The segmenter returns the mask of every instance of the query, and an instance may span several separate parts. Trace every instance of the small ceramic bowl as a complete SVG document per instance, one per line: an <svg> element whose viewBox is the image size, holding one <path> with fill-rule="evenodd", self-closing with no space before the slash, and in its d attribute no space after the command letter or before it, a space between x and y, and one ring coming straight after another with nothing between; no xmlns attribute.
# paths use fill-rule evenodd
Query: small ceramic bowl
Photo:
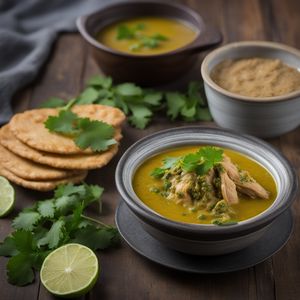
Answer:
<svg viewBox="0 0 300 300"><path fill-rule="evenodd" d="M119 162L116 171L116 180L117 188L122 198L146 231L159 241L166 246L185 253L200 255L220 255L236 251L246 247L259 239L276 218L289 208L296 196L298 184L297 176L287 160L276 150L268 144L256 138L245 135L239 135L230 131L201 127L183 127L159 132L142 139L137 142L126 151ZM173 221L160 215L148 207L138 198L133 189L132 180L136 170L143 162L152 156L171 148L189 145L207 145L209 144L219 146L237 151L253 159L265 167L273 176L277 186L278 196L270 208L254 217L234 225L223 226L211 225L191 224Z"/></svg>
<svg viewBox="0 0 300 300"><path fill-rule="evenodd" d="M300 69L300 51L282 44L272 42L254 41L242 42L232 43L217 49L206 56L202 64L201 71L204 82L205 90L210 110L215 122L222 127L265 138L279 136L294 129L300 125L300 90L289 94L274 97L264 98L242 96L228 91L220 87L212 80L210 75L213 68L222 61L226 59L236 59L254 57L258 57L279 59L284 63L296 69Z"/></svg>
<svg viewBox="0 0 300 300"><path fill-rule="evenodd" d="M95 59L105 74L112 76L117 81L130 81L145 85L156 85L172 81L183 75L194 67L197 58L197 54L218 44L223 40L218 30L206 25L198 14L189 8L175 3L169 3L157 1L127 1L114 4L103 8L86 16L81 16L77 21L77 26L81 34L91 47ZM121 52L108 47L96 40L95 36L106 26L117 21L139 16L157 16L176 19L180 20L189 24L197 31L197 35L194 41L184 47L166 53L154 55L137 55Z"/></svg>

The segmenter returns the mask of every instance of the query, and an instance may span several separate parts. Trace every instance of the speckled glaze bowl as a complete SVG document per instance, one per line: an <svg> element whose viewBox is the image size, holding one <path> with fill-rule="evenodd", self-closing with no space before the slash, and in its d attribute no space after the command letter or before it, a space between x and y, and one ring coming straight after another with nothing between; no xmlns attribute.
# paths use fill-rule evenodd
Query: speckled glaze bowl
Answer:
<svg viewBox="0 0 300 300"><path fill-rule="evenodd" d="M204 82L205 90L210 110L215 122L222 127L235 130L242 133L246 133L265 138L279 136L294 129L300 125L300 90L295 92L280 96L267 98L249 97L236 94L228 91L220 87L211 79L210 75L213 68L222 61L226 59L234 59L254 57L275 58L292 67L300 70L300 51L294 48L279 43L259 41L251 41L249 42L240 42L228 44L213 51L206 56L202 64L201 71Z"/></svg>
<svg viewBox="0 0 300 300"><path fill-rule="evenodd" d="M201 127L182 127L159 132L141 139L129 148L123 155L118 164L115 177L118 190L122 198L146 231L166 246L185 253L200 255L220 255L236 251L246 247L259 239L276 218L289 208L297 195L298 180L295 172L289 163L278 151L262 140L246 135L239 135L230 131ZM191 224L173 221L160 215L148 207L138 198L133 189L132 180L136 170L143 162L152 156L168 149L189 145L206 145L209 144L228 148L239 152L253 159L265 167L273 176L277 185L278 195L272 206L257 216L234 225L226 226Z"/></svg>

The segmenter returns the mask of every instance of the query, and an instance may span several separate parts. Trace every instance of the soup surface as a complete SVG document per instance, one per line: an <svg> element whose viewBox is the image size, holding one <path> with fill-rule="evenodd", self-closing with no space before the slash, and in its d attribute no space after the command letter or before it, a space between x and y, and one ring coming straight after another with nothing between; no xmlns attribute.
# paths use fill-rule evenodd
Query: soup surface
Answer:
<svg viewBox="0 0 300 300"><path fill-rule="evenodd" d="M279 59L257 58L243 58L245 59L225 60L215 66L211 73L212 80L221 87L231 92L246 96L255 97L270 97L283 95L295 91L300 90L300 72L296 69L289 66L283 63Z"/></svg>
<svg viewBox="0 0 300 300"><path fill-rule="evenodd" d="M165 193L165 188L166 182L163 178L168 178L169 175L159 178L152 175L161 169L164 161L164 163L172 161L172 159L192 153L196 153L200 149L208 147L188 146L167 151L159 154L150 158L146 161L137 169L133 179L133 187L136 194L146 205L159 214L165 217L175 221L200 224L209 224L213 223L219 225L230 224L256 216L272 205L277 195L276 184L270 173L262 166L251 159L234 151L226 149L222 149L224 155L240 170L247 170L246 172L241 171L240 179L243 180L244 174L251 174L251 180L259 185L267 193L267 197L263 198L253 195L249 196L238 192L238 202L230 204L228 212L216 215L216 210L227 204L223 199L222 195L210 206L203 206L202 200L197 202L185 201L184 189L181 189L181 195L178 199L171 197L173 193ZM179 188L183 182L177 181L174 187L177 193ZM195 182L191 186L191 190L186 193L194 192L195 186ZM174 182L174 177L170 176L169 181ZM189 161L193 161L193 156L189 156ZM218 166L220 174L223 170Z"/></svg>
<svg viewBox="0 0 300 300"><path fill-rule="evenodd" d="M147 17L134 18L117 22L109 25L99 32L96 39L103 44L113 49L132 54L141 55L153 55L168 52L182 47L190 43L196 38L197 32L192 26L178 20L160 17Z"/></svg>

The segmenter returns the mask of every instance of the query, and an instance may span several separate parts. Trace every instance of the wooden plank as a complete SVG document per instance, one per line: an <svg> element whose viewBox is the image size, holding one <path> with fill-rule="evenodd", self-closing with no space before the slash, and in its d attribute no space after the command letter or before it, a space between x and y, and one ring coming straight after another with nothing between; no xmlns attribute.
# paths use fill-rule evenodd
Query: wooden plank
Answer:
<svg viewBox="0 0 300 300"><path fill-rule="evenodd" d="M257 0L242 1L236 0L231 0L227 1L224 1L223 9L223 13L225 20L225 25L227 34L227 38L226 42L230 42L246 40L261 40L265 39L264 24L262 16L260 9L259 1Z"/></svg>
<svg viewBox="0 0 300 300"><path fill-rule="evenodd" d="M39 284L39 280L35 280L34 284L23 287L17 287L8 283L6 275L6 265L9 258L0 257L0 288L1 294L0 299L10 300L21 299L36 299L38 296ZM35 194L30 191L16 185L13 185L17 196L15 202L15 207L12 213L5 218L1 219L0 228L0 242L12 231L11 224L11 220L16 217L19 211L26 207L32 205L31 197ZM13 109L14 113L25 110L30 102L31 90L32 89L29 88L17 93L13 100Z"/></svg>
<svg viewBox="0 0 300 300"><path fill-rule="evenodd" d="M78 34L63 34L56 42L52 55L42 69L34 87L30 103L30 108L36 108L44 101L53 96L60 97L64 99L70 99L78 94L82 87L81 86L83 70L85 63L85 58L84 54L86 50L86 47L81 38Z"/></svg>
<svg viewBox="0 0 300 300"><path fill-rule="evenodd" d="M300 299L299 281L300 275L300 262L299 258L300 248L300 238L298 233L300 230L300 213L299 194L292 208L295 220L294 231L290 240L286 246L278 253L273 258L273 271L274 269L276 299L283 300L289 300ZM284 1L276 0L271 0L269 5L270 9L270 14L274 16L273 27L274 34L273 35L274 40L299 48L300 48L300 34L299 30L300 24L300 2L289 0ZM300 171L300 161L299 157L300 151L300 144L299 140L300 132L299 128L291 132L280 137L280 148L295 168L299 179Z"/></svg>

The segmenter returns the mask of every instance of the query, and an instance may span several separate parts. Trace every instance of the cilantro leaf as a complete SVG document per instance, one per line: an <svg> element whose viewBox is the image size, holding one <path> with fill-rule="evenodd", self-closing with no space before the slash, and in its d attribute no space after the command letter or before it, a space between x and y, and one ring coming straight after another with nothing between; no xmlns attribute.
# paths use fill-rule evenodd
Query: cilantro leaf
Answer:
<svg viewBox="0 0 300 300"><path fill-rule="evenodd" d="M51 218L54 217L55 209L54 205L54 201L52 199L48 200L40 201L37 206L38 207L37 209L39 213L40 213L42 217L47 217Z"/></svg>
<svg viewBox="0 0 300 300"><path fill-rule="evenodd" d="M169 39L167 37L161 34L157 33L158 34L154 34L152 37L152 38L157 40L160 41L166 41Z"/></svg>
<svg viewBox="0 0 300 300"><path fill-rule="evenodd" d="M59 185L54 192L55 199L63 196L68 196L76 194L81 195L81 196L85 194L86 190L86 189L85 185L79 185L77 186L71 183L67 183L69 184Z"/></svg>
<svg viewBox="0 0 300 300"><path fill-rule="evenodd" d="M211 146L207 146L200 149L197 153L202 156L203 160L204 158L203 172L205 173L210 169L216 164L222 161L223 157L223 150L220 148Z"/></svg>
<svg viewBox="0 0 300 300"><path fill-rule="evenodd" d="M63 232L65 224L66 223L62 220L59 220L54 223L53 224L50 229L43 238L40 239L37 244L38 244L39 247L46 245L48 245L49 249L51 249L56 248L63 237Z"/></svg>
<svg viewBox="0 0 300 300"><path fill-rule="evenodd" d="M185 96L179 93L171 92L173 93L168 93L166 94L167 104L168 109L167 110L167 115L172 119L170 120L175 120L178 116L179 115L181 110L185 103Z"/></svg>
<svg viewBox="0 0 300 300"><path fill-rule="evenodd" d="M45 127L49 129L51 132L55 132L67 135L73 135L75 144L81 149L85 149L89 147L94 151L104 151L108 149L108 147L116 143L115 139L113 138L114 134L114 130L113 126L101 121L95 120L91 120L87 118L80 118L74 113L69 110L61 110L58 116L49 116L45 123Z"/></svg>
<svg viewBox="0 0 300 300"><path fill-rule="evenodd" d="M191 172L195 171L199 164L202 164L204 161L202 157L199 153L192 153L185 156L184 157L182 161L182 168L187 172Z"/></svg>
<svg viewBox="0 0 300 300"><path fill-rule="evenodd" d="M47 120L44 122L45 126L50 132L54 132L71 135L77 133L78 129L74 126L75 122L78 120L78 116L76 114L69 110L61 110L58 115L59 116L49 116Z"/></svg>
<svg viewBox="0 0 300 300"><path fill-rule="evenodd" d="M94 151L104 151L108 149L112 145L116 144L116 140L113 138L114 132L114 128L110 125L101 121L92 121L87 118L83 118L78 120L78 126L80 127L81 131L75 139L75 143L80 149L85 149L89 147Z"/></svg>
<svg viewBox="0 0 300 300"><path fill-rule="evenodd" d="M212 119L212 117L208 108L202 108L198 110L197 109L196 115L198 120L205 121L211 121Z"/></svg>
<svg viewBox="0 0 300 300"><path fill-rule="evenodd" d="M33 241L33 236L31 232L30 231L20 230L16 230L12 235L13 238L15 242L16 249L21 252L24 253L31 253L32 251L32 250L36 249L36 244L34 240Z"/></svg>
<svg viewBox="0 0 300 300"><path fill-rule="evenodd" d="M34 273L32 269L32 258L30 254L26 253L20 253L17 255L12 257L8 260L7 267L7 271L8 281L12 284L20 286L23 286L33 281L34 277Z"/></svg>
<svg viewBox="0 0 300 300"><path fill-rule="evenodd" d="M168 157L164 159L163 160L163 164L161 167L157 168L156 168L150 173L150 177L151 176L158 179L163 177L166 171L166 170L171 168L176 165L181 158L182 157Z"/></svg>
<svg viewBox="0 0 300 300"><path fill-rule="evenodd" d="M0 256L14 256L18 254L19 252L16 247L15 243L15 239L11 236L9 236L4 239L4 240L0 245Z"/></svg>
<svg viewBox="0 0 300 300"><path fill-rule="evenodd" d="M92 250L105 249L113 244L114 244L115 240L118 236L118 232L116 229L108 228L96 228L92 226L88 226L83 229L82 229L75 234L75 237L72 242L74 242L82 244L92 249Z"/></svg>
<svg viewBox="0 0 300 300"><path fill-rule="evenodd" d="M121 84L120 83L117 87L116 85L116 93L122 96L141 96L143 92L141 88L132 83L125 83Z"/></svg>
<svg viewBox="0 0 300 300"><path fill-rule="evenodd" d="M188 88L187 94L189 98L189 99L194 100L194 101L199 103L200 106L206 106L207 103L206 102L205 94L203 93L204 87L203 88L203 83L198 81L193 81L189 83Z"/></svg>
<svg viewBox="0 0 300 300"><path fill-rule="evenodd" d="M66 104L64 99L63 99L56 97L52 97L42 103L40 106L40 108L53 108L62 107Z"/></svg>
<svg viewBox="0 0 300 300"><path fill-rule="evenodd" d="M93 87L88 87L81 93L76 101L76 104L91 104L95 102L98 98L98 91Z"/></svg>
<svg viewBox="0 0 300 300"><path fill-rule="evenodd" d="M89 79L88 84L88 86L100 87L105 89L109 89L112 85L112 79L113 78L109 77L100 76L97 75Z"/></svg>
<svg viewBox="0 0 300 300"><path fill-rule="evenodd" d="M188 103L186 103L185 106L183 106L181 110L181 114L185 120L193 119L196 113L196 107L194 103L191 103L189 106Z"/></svg>
<svg viewBox="0 0 300 300"><path fill-rule="evenodd" d="M56 211L62 215L66 214L69 211L73 208L77 206L79 201L81 201L75 196L70 196L64 195L56 199L55 204Z"/></svg>
<svg viewBox="0 0 300 300"><path fill-rule="evenodd" d="M143 99L143 102L152 106L158 106L160 105L163 98L163 94L159 92L150 92L146 94Z"/></svg>
<svg viewBox="0 0 300 300"><path fill-rule="evenodd" d="M22 229L31 231L37 223L40 220L41 216L38 212L30 211L26 211L19 213L19 214L13 221L12 226L16 229Z"/></svg>
<svg viewBox="0 0 300 300"><path fill-rule="evenodd" d="M123 24L122 24L117 27L117 38L118 40L129 39L133 39L135 34L135 31L127 26Z"/></svg>
<svg viewBox="0 0 300 300"><path fill-rule="evenodd" d="M149 122L152 115L152 111L148 108L142 105L129 103L128 106L131 112L132 112L132 116L128 118L129 122L135 126L136 127L142 129L146 127L146 126Z"/></svg>
<svg viewBox="0 0 300 300"><path fill-rule="evenodd" d="M150 177L151 176L158 179L163 177L163 176L165 173L165 169L161 168L156 168L150 173Z"/></svg>

